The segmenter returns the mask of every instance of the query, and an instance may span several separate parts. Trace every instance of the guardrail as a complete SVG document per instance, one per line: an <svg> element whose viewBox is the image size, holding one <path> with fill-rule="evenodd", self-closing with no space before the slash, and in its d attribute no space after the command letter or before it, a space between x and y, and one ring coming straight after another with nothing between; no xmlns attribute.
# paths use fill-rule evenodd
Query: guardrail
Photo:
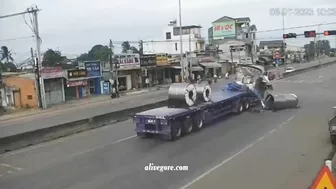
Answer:
<svg viewBox="0 0 336 189"><path fill-rule="evenodd" d="M167 105L167 100L157 102L119 111L113 112L76 121L50 127L28 132L14 135L2 138L0 138L0 154L9 151L15 150L29 146L63 137L78 133L84 131L101 127L129 119L133 115L138 112L139 112ZM301 74L306 72L324 67L329 66L336 63L336 61L331 62L318 65L307 68L299 69L289 73L284 73L282 77L289 77L295 75Z"/></svg>

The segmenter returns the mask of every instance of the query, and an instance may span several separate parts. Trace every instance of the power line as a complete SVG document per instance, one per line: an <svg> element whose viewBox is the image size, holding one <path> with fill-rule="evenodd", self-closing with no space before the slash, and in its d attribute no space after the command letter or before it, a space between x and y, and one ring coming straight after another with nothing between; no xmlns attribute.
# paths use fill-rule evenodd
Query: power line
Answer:
<svg viewBox="0 0 336 189"><path fill-rule="evenodd" d="M4 39L0 39L0 41L9 41L18 40L30 38L34 38L34 36L27 36L23 37L13 38Z"/></svg>

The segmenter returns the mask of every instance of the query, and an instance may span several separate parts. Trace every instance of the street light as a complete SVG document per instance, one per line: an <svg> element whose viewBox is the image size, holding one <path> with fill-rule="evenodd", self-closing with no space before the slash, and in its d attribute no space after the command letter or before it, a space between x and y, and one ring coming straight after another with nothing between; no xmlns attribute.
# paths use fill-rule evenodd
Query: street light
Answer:
<svg viewBox="0 0 336 189"><path fill-rule="evenodd" d="M181 81L184 82L184 68L183 53L182 35L182 23L181 8L181 0L179 0L179 16L180 32L180 55L181 61L180 59L181 63L180 61L181 67L181 74L182 78Z"/></svg>

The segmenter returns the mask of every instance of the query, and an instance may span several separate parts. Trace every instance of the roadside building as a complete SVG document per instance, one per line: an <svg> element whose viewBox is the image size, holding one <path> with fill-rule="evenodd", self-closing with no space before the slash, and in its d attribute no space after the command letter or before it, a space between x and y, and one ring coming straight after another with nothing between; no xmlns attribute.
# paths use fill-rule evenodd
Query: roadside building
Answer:
<svg viewBox="0 0 336 189"><path fill-rule="evenodd" d="M159 83L160 84L164 84L171 83L171 69L169 61L169 55L166 53L160 53L156 54L156 69L157 79Z"/></svg>
<svg viewBox="0 0 336 189"><path fill-rule="evenodd" d="M57 104L64 102L65 102L65 88L64 90L65 75L63 70L62 67L44 67L41 71L42 76L44 80L45 96L47 108L48 107L52 105Z"/></svg>
<svg viewBox="0 0 336 189"><path fill-rule="evenodd" d="M65 98L66 100L70 100L82 98L88 96L90 96L89 81L88 83L89 78L86 69L76 69L72 70L67 70L67 78L65 90Z"/></svg>
<svg viewBox="0 0 336 189"><path fill-rule="evenodd" d="M37 93L35 89L35 74L31 73L20 73L4 72L6 73L2 73L2 86L0 90L2 103L2 106L6 107L21 108L31 108L38 107L38 102Z"/></svg>
<svg viewBox="0 0 336 189"><path fill-rule="evenodd" d="M155 85L158 84L157 73L155 67L156 69L156 55L154 54L144 54L140 56L141 77L141 79L139 79L139 86L136 88L150 87Z"/></svg>
<svg viewBox="0 0 336 189"><path fill-rule="evenodd" d="M116 54L115 57L119 64L118 73L119 92L120 91L125 91L130 90L137 87L142 79L141 77L140 56L139 54L135 53L128 53L126 54Z"/></svg>
<svg viewBox="0 0 336 189"><path fill-rule="evenodd" d="M97 95L102 94L102 92L101 87L104 82L102 80L102 63L99 61L85 61L84 64L84 68L86 69L87 73L88 83L89 89L89 93L92 94Z"/></svg>
<svg viewBox="0 0 336 189"><path fill-rule="evenodd" d="M163 53L167 53L171 55L176 55L180 54L181 50L180 45L180 28L177 24L176 20L169 22L167 27L163 29L163 36L161 39L153 40L147 42L143 42L143 52L146 54L154 53L155 54ZM187 26L182 26L182 52L184 53L189 52L200 51L205 49L205 38L201 34L202 26L196 25L189 25Z"/></svg>

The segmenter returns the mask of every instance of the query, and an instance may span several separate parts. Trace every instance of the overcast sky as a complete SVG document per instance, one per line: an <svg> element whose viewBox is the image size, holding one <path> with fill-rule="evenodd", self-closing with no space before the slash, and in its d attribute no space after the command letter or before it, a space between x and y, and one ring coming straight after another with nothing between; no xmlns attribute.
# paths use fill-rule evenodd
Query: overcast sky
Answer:
<svg viewBox="0 0 336 189"><path fill-rule="evenodd" d="M110 38L115 42L116 51L120 51L120 43L125 40L133 41L144 40L164 40L162 28L166 27L169 21L178 18L178 0L73 0L59 0L55 1L47 0L0 0L0 15L5 15L25 11L25 9L35 4L42 10L39 14L39 22L40 34L43 41L42 46L43 51L49 48L56 49L67 55L76 55L86 52L95 44L102 44L107 45ZM224 0L182 0L182 25L203 25L203 35L207 36L207 28L211 27L211 22L223 16L238 17L250 17L252 24L256 24L258 31L282 28L282 20L281 16L270 16L269 11L272 8L311 8L315 10L315 14L318 8L334 8L336 11L336 0L236 0L232 1ZM8 39L20 38L32 36L32 32L25 23L23 15L10 18L0 19L0 46L6 45L14 53L14 57L19 61L29 57L31 47L35 48L34 38L30 38L13 40ZM290 27L323 23L328 22L336 22L336 15L332 16L289 16L285 18L285 28ZM282 31L277 32L257 33L257 39L264 40L281 39ZM308 39L292 39L287 42L297 45L308 43ZM321 32L328 29L336 29L336 24L318 27ZM305 30L313 29L318 31L317 27L286 31L301 33ZM333 47L336 42L335 37L328 37ZM26 20L29 21L29 16L25 15Z"/></svg>

